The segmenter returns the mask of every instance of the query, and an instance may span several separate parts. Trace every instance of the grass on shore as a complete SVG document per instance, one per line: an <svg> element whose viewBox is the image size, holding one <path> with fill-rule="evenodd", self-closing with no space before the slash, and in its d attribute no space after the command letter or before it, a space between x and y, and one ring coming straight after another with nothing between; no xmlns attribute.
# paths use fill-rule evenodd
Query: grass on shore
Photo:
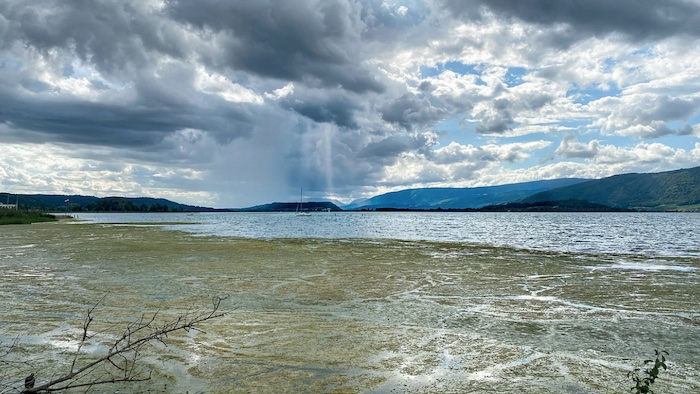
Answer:
<svg viewBox="0 0 700 394"><path fill-rule="evenodd" d="M7 209L0 209L0 225L15 224L28 224L38 222L43 222L56 221L57 219L55 216L45 213L37 211L11 210Z"/></svg>

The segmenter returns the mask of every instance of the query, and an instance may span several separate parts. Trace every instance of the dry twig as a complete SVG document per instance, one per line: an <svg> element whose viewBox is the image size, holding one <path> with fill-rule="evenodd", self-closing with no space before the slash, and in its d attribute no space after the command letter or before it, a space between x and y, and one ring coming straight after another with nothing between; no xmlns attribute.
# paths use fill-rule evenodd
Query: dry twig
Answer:
<svg viewBox="0 0 700 394"><path fill-rule="evenodd" d="M81 365L81 351L83 347L94 335L90 335L90 326L94 319L93 313L98 306L99 302L88 310L83 324L81 340L75 352L68 372L63 375L42 383L38 381L39 376L28 375L24 388L20 390L15 388L11 392L8 387L0 388L0 393L19 392L24 394L53 392L76 388L84 388L100 385L124 382L141 382L151 379L151 371L142 375L137 367L141 349L146 345L154 341L163 344L170 333L183 330L187 332L191 330L200 331L198 325L203 322L226 315L220 309L221 303L225 298L215 296L211 310L204 312L188 312L171 321L157 322L159 312L141 315L139 319L127 325L120 337L115 340L108 348L107 354L91 361L87 361ZM0 364L9 364L4 359ZM104 369L101 373L97 372L100 367Z"/></svg>

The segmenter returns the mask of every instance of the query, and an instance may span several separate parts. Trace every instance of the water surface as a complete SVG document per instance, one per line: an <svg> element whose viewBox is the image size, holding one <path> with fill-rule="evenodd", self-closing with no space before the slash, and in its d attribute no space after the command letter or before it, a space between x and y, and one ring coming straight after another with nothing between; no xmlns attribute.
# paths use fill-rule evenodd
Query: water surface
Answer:
<svg viewBox="0 0 700 394"><path fill-rule="evenodd" d="M665 214L620 216L524 215L326 213L303 218L280 214L84 215L91 220L79 225L64 222L25 226L5 226L0 233L0 310L0 341L6 343L17 337L27 354L42 354L33 361L46 373L59 374L75 348L86 310L100 300L95 324L103 329L107 342L134 316L159 310L165 320L195 308L207 309L210 296L229 295L223 306L230 314L205 324L204 331L172 336L168 347L154 346L144 354L143 364L157 372L146 387L170 392L355 393L598 393L627 392L630 384L625 374L661 348L671 352L669 370L656 384L660 393L700 392L700 286L698 248L688 231L693 230L698 216ZM574 232L577 221L582 241L561 245ZM547 234L523 248L518 245L537 234ZM98 353L102 342L95 340L87 350ZM529 232L515 225L528 219ZM139 225L116 225L107 223L136 221ZM607 232L608 241L592 242ZM633 222L639 230L628 230Z"/></svg>
<svg viewBox="0 0 700 394"><path fill-rule="evenodd" d="M344 239L349 238L414 240L473 243L548 251L582 253L607 253L655 256L700 256L700 214L692 213L495 213L397 212L334 212L316 214L306 217L299 217L289 213L208 213L184 214L79 214L81 219L99 222L145 223L174 221L191 224L177 226L177 229L201 235L209 235L263 239L284 238L323 238Z"/></svg>

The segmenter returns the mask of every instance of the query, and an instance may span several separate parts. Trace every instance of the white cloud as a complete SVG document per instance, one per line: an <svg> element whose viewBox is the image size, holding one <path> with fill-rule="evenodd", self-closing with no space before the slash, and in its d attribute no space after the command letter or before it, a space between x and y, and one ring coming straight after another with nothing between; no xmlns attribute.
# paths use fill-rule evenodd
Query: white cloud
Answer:
<svg viewBox="0 0 700 394"><path fill-rule="evenodd" d="M592 158L596 156L600 149L600 141L596 140L593 140L587 143L580 143L573 134L568 134L562 141L554 153L565 158Z"/></svg>
<svg viewBox="0 0 700 394"><path fill-rule="evenodd" d="M517 162L529 157L530 152L546 148L552 142L540 140L523 143L513 143L501 145L490 144L479 147L475 147L471 145L461 145L455 142L450 143L448 146L437 149L433 152L434 161L439 164L447 164L468 161L501 162Z"/></svg>
<svg viewBox="0 0 700 394"><path fill-rule="evenodd" d="M494 177L490 183L485 182L485 178L501 169L507 164L520 162L528 158L533 152L548 147L551 143L547 141L533 141L524 143L513 143L501 145L491 144L482 146L464 145L453 142L444 147L438 148L428 154L405 153L392 165L387 167L380 181L380 187L376 189L383 192L396 190L409 187L465 187L491 185L513 182L506 173L501 177Z"/></svg>
<svg viewBox="0 0 700 394"><path fill-rule="evenodd" d="M635 136L646 139L660 137L666 135L687 135L692 134L692 127L687 123L692 116L700 113L700 96L694 97L670 97L666 95L636 94L630 94L619 97L610 97L598 100L590 104L592 108L602 116L591 124L599 127L603 133L627 136ZM684 126L673 128L668 124L675 121L685 122Z"/></svg>
<svg viewBox="0 0 700 394"><path fill-rule="evenodd" d="M694 148L690 151L690 155L696 164L698 159L699 161L700 159L700 142L696 143L695 142Z"/></svg>
<svg viewBox="0 0 700 394"><path fill-rule="evenodd" d="M271 93L266 92L265 95L268 99L278 100L287 96L293 93L294 91L294 85L293 83L289 83L282 87L283 88L276 89Z"/></svg>
<svg viewBox="0 0 700 394"><path fill-rule="evenodd" d="M195 88L207 94L215 94L227 101L235 103L242 103L263 104L264 99L252 90L230 80L224 76L215 72L206 70L204 67L198 67L196 71Z"/></svg>
<svg viewBox="0 0 700 394"><path fill-rule="evenodd" d="M172 199L179 202L203 205L218 203L218 194L204 191L191 191L183 188L187 182L204 179L204 172L187 168L163 167L133 163L127 164L113 161L84 159L79 157L72 157L76 151L70 147L61 147L49 145L3 144L3 153L0 157L0 166L2 177L2 185L14 193L77 194L103 197L119 195L132 197L147 196L159 196Z"/></svg>

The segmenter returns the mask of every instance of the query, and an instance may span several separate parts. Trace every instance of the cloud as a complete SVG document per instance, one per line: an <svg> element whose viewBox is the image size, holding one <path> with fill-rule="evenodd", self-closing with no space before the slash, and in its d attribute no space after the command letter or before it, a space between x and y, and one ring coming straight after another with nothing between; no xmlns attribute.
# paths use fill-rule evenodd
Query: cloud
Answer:
<svg viewBox="0 0 700 394"><path fill-rule="evenodd" d="M429 99L425 97L421 98L411 93L407 93L402 96L388 103L380 108L382 119L387 122L396 124L406 129L410 130L415 127L419 127L434 123L445 118L447 114L447 110L433 106Z"/></svg>
<svg viewBox="0 0 700 394"><path fill-rule="evenodd" d="M426 135L418 134L395 134L377 141L370 142L359 152L359 156L366 159L375 160L380 160L383 162L394 162L394 159L404 153L412 151L421 150L429 144L430 139Z"/></svg>
<svg viewBox="0 0 700 394"><path fill-rule="evenodd" d="M562 140L555 152L556 155L567 158L592 158L596 156L600 149L600 142L597 140L593 140L587 143L580 143L574 134L567 134Z"/></svg>
<svg viewBox="0 0 700 394"><path fill-rule="evenodd" d="M438 148L427 154L421 154L410 152L402 155L392 164L386 167L383 175L379 180L381 192L385 192L405 188L407 184L419 187L469 187L508 183L509 175L495 178L490 182L485 181L493 171L498 171L504 164L520 162L528 158L532 152L546 148L550 143L546 141L533 141L526 143L516 143L500 145L490 144L482 146L464 145L453 142L447 146Z"/></svg>
<svg viewBox="0 0 700 394"><path fill-rule="evenodd" d="M449 164L467 161L474 162L496 162L503 163L507 162L511 163L518 162L530 156L529 152L542 149L550 145L550 142L541 140L524 143L514 143L502 145L490 144L479 147L475 147L471 145L463 145L453 142L444 148L435 149L433 158L437 164Z"/></svg>
<svg viewBox="0 0 700 394"><path fill-rule="evenodd" d="M670 127L669 122L688 122L693 115L700 113L700 97L687 97L673 98L665 95L631 94L616 98L604 98L593 104L597 111L608 114L593 123L600 126L602 131L607 133L638 137L647 139L660 137L668 135L693 135L693 127L688 123L679 127Z"/></svg>
<svg viewBox="0 0 700 394"><path fill-rule="evenodd" d="M657 39L679 34L683 34L695 37L700 37L700 4L691 1L675 0L660 2L653 0L621 0L617 1L593 0L583 2L575 0L561 0L554 2L546 0L537 0L525 2L515 2L504 0L447 0L442 4L457 16L473 20L480 20L490 13L499 17L547 27L558 36L552 43L565 47L576 41L590 37L618 33L634 40Z"/></svg>
<svg viewBox="0 0 700 394"><path fill-rule="evenodd" d="M358 125L355 119L355 113L362 109L358 101L338 90L335 95L329 95L327 91L308 91L289 93L280 101L280 105L284 108L295 112L316 122L323 123L331 123L345 128L356 129Z"/></svg>
<svg viewBox="0 0 700 394"><path fill-rule="evenodd" d="M153 194L191 203L205 201L217 206L242 206L277 200L295 200L300 186L312 196L333 195L351 199L397 188L432 186L474 186L567 176L604 176L618 172L672 169L697 164L700 111L700 40L698 2L675 0L664 2L545 1L331 0L258 1L104 0L96 2L49 0L4 0L0 6L0 189L27 188L37 192L79 191L84 194Z"/></svg>
<svg viewBox="0 0 700 394"><path fill-rule="evenodd" d="M58 0L31 1L8 1L0 5L0 12L9 23L3 34L4 50L13 43L19 41L39 52L48 56L58 55L55 60L70 60L52 51L57 48L68 51L81 62L93 65L101 72L110 75L119 75L123 77L156 60L155 55L164 55L175 58L181 58L186 55L185 34L166 20L158 17L153 1L123 1L117 2L103 1L86 4L79 2L66 2Z"/></svg>
<svg viewBox="0 0 700 394"><path fill-rule="evenodd" d="M141 79L136 89L131 91L118 103L106 101L95 102L66 97L60 100L48 95L40 96L0 93L0 99L8 104L0 108L0 121L15 129L33 131L33 140L37 142L61 142L116 146L150 147L160 144L168 134L185 129L199 129L212 133L221 143L250 134L253 127L251 123L257 108L251 105L226 103L223 99L206 98L191 91L189 95L171 83L171 78L159 79Z"/></svg>
<svg viewBox="0 0 700 394"><path fill-rule="evenodd" d="M514 116L511 108L512 104L511 101L505 98L499 98L480 109L474 115L477 120L476 132L483 134L495 134L504 133L511 130L511 128L515 123Z"/></svg>
<svg viewBox="0 0 700 394"><path fill-rule="evenodd" d="M698 144L691 150L676 149L661 143L639 143L630 147L623 147L610 144L604 144L597 140L593 140L587 143L581 143L572 135L567 135L556 150L557 155L570 159L584 159L594 165L589 166L598 170L595 177L608 176L618 173L629 172L655 172L669 170L677 168L688 168L696 165L695 159L698 154ZM608 167L604 172L600 169Z"/></svg>
<svg viewBox="0 0 700 394"><path fill-rule="evenodd" d="M170 168L166 172L153 166L113 163L70 156L71 152L60 148L28 145L5 145L3 149L3 155L0 159L0 175L3 179L3 184L19 193L34 193L38 190L50 193L93 195L104 197L117 195L135 197L151 195L182 199L185 195L189 201L201 201L203 205L217 203L211 194L197 191L183 191L184 180L198 179L201 174L191 169Z"/></svg>
<svg viewBox="0 0 700 394"><path fill-rule="evenodd" d="M492 89L480 83L477 75L472 74L462 75L449 70L441 73L438 76L426 78L421 82L419 89L424 92L428 93L433 97L440 101L451 112L456 112L460 113L472 109L474 102L477 102L493 95Z"/></svg>
<svg viewBox="0 0 700 394"><path fill-rule="evenodd" d="M514 134L513 129L519 124L533 121L537 116L541 116L541 111L544 106L549 104L553 100L553 96L541 92L525 91L518 91L518 89L512 89L512 90L489 102L482 102L476 105L472 113L472 121L476 123L476 132L483 134Z"/></svg>
<svg viewBox="0 0 700 394"><path fill-rule="evenodd" d="M278 2L267 0L251 2L227 2L207 0L195 2L174 0L166 3L165 12L176 20L196 28L200 37L206 37L222 50L201 59L214 68L240 70L263 77L269 77L287 81L302 82L311 86L335 87L340 86L352 92L380 92L384 90L382 84L374 75L372 69L358 60L362 58L360 40L364 24L360 18L360 9L352 3L344 1L303 0L291 2Z"/></svg>

